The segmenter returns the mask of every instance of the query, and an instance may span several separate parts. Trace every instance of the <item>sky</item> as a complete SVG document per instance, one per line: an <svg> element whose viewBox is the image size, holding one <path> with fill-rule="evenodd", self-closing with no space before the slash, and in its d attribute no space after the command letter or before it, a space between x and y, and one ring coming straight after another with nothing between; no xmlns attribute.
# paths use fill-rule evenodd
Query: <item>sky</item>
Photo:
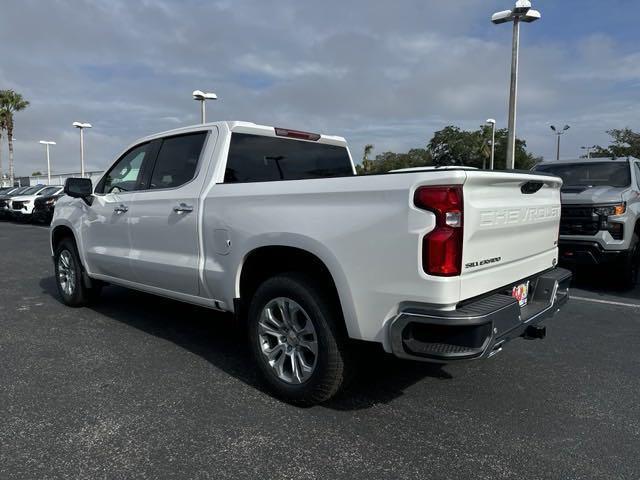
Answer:
<svg viewBox="0 0 640 480"><path fill-rule="evenodd" d="M241 120L346 137L357 161L365 144L374 144L374 154L390 150L398 152L425 146L435 131L452 124L471 130L492 116L501 128L506 127L511 41L511 25L494 26L489 20L492 12L512 8L511 0L326 0L320 1L295 0L2 0L0 19L0 89L17 89L32 105L16 115L15 152L17 176L46 170L44 148L38 140L57 141L51 152L53 173L79 171L79 132L71 126L76 120L94 124L85 136L86 169L103 170L132 142L146 135L199 122L199 108L190 93L196 89L217 92L219 101L208 104L208 120ZM572 126L562 139L562 158L575 158L582 153L580 146L608 143L607 129L628 127L640 131L640 31L637 27L640 5L637 0L533 0L543 20L522 26L517 134L534 154L553 159L556 144L549 125ZM7 152L3 141L3 163L6 174Z"/></svg>

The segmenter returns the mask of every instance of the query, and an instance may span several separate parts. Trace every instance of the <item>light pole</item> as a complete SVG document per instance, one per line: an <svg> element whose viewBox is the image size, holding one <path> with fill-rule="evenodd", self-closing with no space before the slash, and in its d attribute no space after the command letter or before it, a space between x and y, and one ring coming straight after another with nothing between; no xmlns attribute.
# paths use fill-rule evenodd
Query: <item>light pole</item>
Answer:
<svg viewBox="0 0 640 480"><path fill-rule="evenodd" d="M492 17L492 23L499 24L513 22L512 56L509 107L508 136L507 153L507 164L508 168L515 169L516 121L517 99L519 54L520 22L531 23L541 18L540 12L531 8L531 2L528 0L518 0L512 10L507 10L495 13Z"/></svg>
<svg viewBox="0 0 640 480"><path fill-rule="evenodd" d="M589 159L591 158L590 154L592 149L596 149L598 147L594 145L595 146L582 146L581 148L582 150L586 150L587 155L587 159Z"/></svg>
<svg viewBox="0 0 640 480"><path fill-rule="evenodd" d="M46 152L47 170L48 185L51 185L51 172L50 157L50 153L49 149L50 145L56 145L56 142L52 141L46 141L42 140L38 143L45 145Z"/></svg>
<svg viewBox="0 0 640 480"><path fill-rule="evenodd" d="M566 131L570 129L570 125L566 125L561 129L563 130L558 130L555 126L551 125L550 127L552 131L553 131L557 138L557 151L556 160L559 161L560 157L560 138Z"/></svg>
<svg viewBox="0 0 640 480"><path fill-rule="evenodd" d="M496 124L496 120L491 118L486 120L486 123L492 126L492 132L491 149L490 166L490 170L494 170L495 148L495 140Z"/></svg>
<svg viewBox="0 0 640 480"><path fill-rule="evenodd" d="M201 105L201 123L206 123L206 109L205 104L207 100L217 100L217 94L210 92L204 92L199 90L195 90L192 94L194 100L199 101Z"/></svg>
<svg viewBox="0 0 640 480"><path fill-rule="evenodd" d="M80 146L81 168L81 177L84 178L85 174L84 151L84 139L83 130L86 128L92 128L92 125L89 123L73 122L72 125L80 130Z"/></svg>

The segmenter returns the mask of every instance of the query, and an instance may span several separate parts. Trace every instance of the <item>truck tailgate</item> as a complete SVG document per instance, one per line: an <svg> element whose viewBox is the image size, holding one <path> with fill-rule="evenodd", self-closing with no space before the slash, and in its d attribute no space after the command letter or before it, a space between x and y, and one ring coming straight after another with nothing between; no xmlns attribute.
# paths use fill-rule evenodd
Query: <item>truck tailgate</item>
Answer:
<svg viewBox="0 0 640 480"><path fill-rule="evenodd" d="M464 235L461 286L461 301L505 286L553 267L557 261L557 244L561 209L560 202L560 189L562 184L559 178L525 173L513 173L469 171L464 186Z"/></svg>

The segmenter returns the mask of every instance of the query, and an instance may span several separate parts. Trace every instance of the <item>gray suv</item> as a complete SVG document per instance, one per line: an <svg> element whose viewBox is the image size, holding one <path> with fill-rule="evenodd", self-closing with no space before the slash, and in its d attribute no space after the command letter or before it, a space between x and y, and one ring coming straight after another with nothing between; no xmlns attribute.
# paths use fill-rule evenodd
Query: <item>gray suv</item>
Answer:
<svg viewBox="0 0 640 480"><path fill-rule="evenodd" d="M619 278L625 286L632 287L637 283L640 260L640 159L630 158L601 158L557 161L540 163L534 167L534 171L547 173L563 178L562 197L562 211L560 231L560 259L566 264L582 265L587 264L595 265L612 264L617 267Z"/></svg>

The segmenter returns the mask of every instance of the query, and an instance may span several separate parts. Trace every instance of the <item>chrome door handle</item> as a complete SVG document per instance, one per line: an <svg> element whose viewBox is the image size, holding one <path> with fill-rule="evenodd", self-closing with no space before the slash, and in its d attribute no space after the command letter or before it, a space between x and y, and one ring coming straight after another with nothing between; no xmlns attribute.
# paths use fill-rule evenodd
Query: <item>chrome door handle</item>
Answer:
<svg viewBox="0 0 640 480"><path fill-rule="evenodd" d="M128 207L125 205L122 204L114 208L114 212L117 214L122 214L127 212L128 211Z"/></svg>
<svg viewBox="0 0 640 480"><path fill-rule="evenodd" d="M179 205L173 208L173 211L178 214L189 213L193 211L193 206L188 205L184 203L180 203Z"/></svg>

